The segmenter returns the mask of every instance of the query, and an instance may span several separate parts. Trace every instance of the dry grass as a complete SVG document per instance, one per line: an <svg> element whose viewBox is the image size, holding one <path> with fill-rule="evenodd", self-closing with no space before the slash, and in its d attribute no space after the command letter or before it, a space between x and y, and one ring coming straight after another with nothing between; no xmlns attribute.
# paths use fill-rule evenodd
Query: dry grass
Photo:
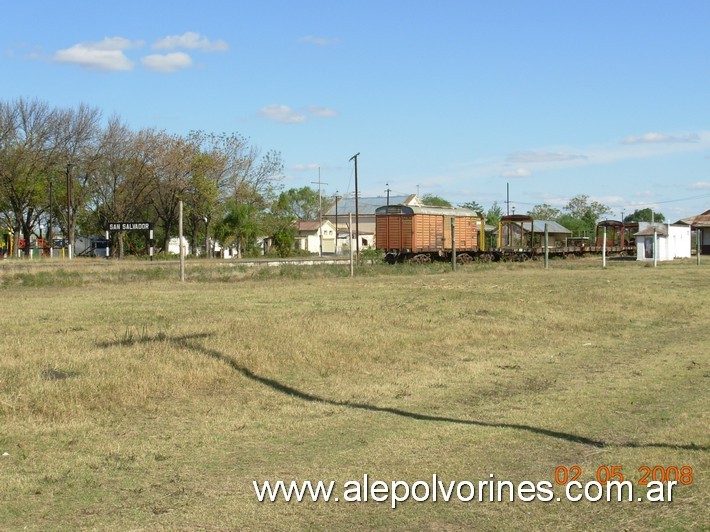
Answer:
<svg viewBox="0 0 710 532"><path fill-rule="evenodd" d="M1 528L198 529L470 529L474 528L637 529L645 528L698 529L708 526L708 386L710 379L707 290L710 280L709 264L673 263L654 269L634 263L613 263L603 272L596 261L554 261L546 272L539 263L476 265L451 273L446 268L370 267L354 280L344 276L345 267L249 269L222 264L188 264L188 284L178 285L176 264L2 265L0 283L5 308L0 356L0 455L0 518ZM630 479L637 480L640 465L691 465L696 471L694 484L678 489L673 504L601 503L404 503L395 512L385 504L257 503L251 480L350 480L366 474L386 481L429 479L433 473L450 480L510 479L552 480L556 465L581 465L588 481L600 465L621 465Z"/></svg>

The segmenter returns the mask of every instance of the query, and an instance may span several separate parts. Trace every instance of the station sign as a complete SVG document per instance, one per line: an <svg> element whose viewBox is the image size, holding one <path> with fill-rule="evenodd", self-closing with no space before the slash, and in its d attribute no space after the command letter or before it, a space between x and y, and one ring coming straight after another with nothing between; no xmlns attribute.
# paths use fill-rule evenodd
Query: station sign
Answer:
<svg viewBox="0 0 710 532"><path fill-rule="evenodd" d="M153 231L153 224L150 222L110 222L107 226L107 231L113 232L116 231L134 231L138 230L145 231Z"/></svg>

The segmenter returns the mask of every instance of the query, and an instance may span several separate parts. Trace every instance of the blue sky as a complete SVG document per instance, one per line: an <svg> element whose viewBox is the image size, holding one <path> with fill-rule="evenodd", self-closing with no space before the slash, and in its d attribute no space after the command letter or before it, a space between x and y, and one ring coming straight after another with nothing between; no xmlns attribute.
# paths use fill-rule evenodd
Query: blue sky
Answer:
<svg viewBox="0 0 710 532"><path fill-rule="evenodd" d="M352 155L358 153L359 188L362 195L383 195L387 184L394 193L436 194L456 203L475 200L487 208L494 201L505 202L507 182L516 212L524 212L539 202L561 207L570 197L583 193L612 207L616 215L652 205L673 220L710 209L710 0L482 1L471 0L283 1L75 1L49 2L5 2L0 40L0 99L36 98L60 107L84 103L100 108L106 118L117 113L133 128L152 127L182 134L198 129L213 132L238 132L263 149L280 151L285 162L285 187L312 185L320 173L325 193L352 193L354 186Z"/></svg>

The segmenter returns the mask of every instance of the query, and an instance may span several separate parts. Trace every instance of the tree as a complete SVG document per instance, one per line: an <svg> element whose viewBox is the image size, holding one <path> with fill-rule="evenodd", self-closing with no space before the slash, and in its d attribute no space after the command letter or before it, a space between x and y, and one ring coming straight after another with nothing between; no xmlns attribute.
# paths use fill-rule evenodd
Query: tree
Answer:
<svg viewBox="0 0 710 532"><path fill-rule="evenodd" d="M599 202L595 201L589 202L589 196L584 194L573 197L564 208L567 216L563 215L559 217L558 222L576 233L585 232L593 233L597 222L601 216L612 213L611 208Z"/></svg>
<svg viewBox="0 0 710 532"><path fill-rule="evenodd" d="M257 237L260 225L260 221L255 212L256 208L254 204L246 203L238 203L232 199L227 203L225 216L221 223L222 226L218 232L222 235L223 241L221 242L223 246L234 245L237 247L237 257L241 258L244 251L253 248Z"/></svg>
<svg viewBox="0 0 710 532"><path fill-rule="evenodd" d="M190 187L192 174L194 166L193 162L199 155L199 147L187 139L179 136L151 130L145 130L139 137L139 142L150 160L148 167L149 177L152 183L151 187L150 203L162 226L164 242L163 249L167 250L169 241L178 223L179 205L180 200L184 200Z"/></svg>
<svg viewBox="0 0 710 532"><path fill-rule="evenodd" d="M321 202L318 192L309 187L303 187L299 189L292 188L286 191L280 193L276 202L280 209L292 217L294 221L299 220L307 221L312 220L317 220L320 214ZM323 205L323 210L326 210L327 205Z"/></svg>
<svg viewBox="0 0 710 532"><path fill-rule="evenodd" d="M549 205L545 203L546 204L541 204L535 205L532 209L528 211L528 215L532 217L537 220L556 220L561 214L560 210Z"/></svg>
<svg viewBox="0 0 710 532"><path fill-rule="evenodd" d="M470 201L465 203L459 204L459 207L469 209L475 212L482 212L483 208L478 202L474 201Z"/></svg>
<svg viewBox="0 0 710 532"><path fill-rule="evenodd" d="M422 201L424 205L433 206L448 207L452 207L452 204L448 201L438 196L430 194L427 194L422 197Z"/></svg>
<svg viewBox="0 0 710 532"><path fill-rule="evenodd" d="M237 244L238 256L241 257L242 251L252 245L260 226L271 203L276 197L282 177L283 164L280 154L275 151L269 151L262 156L259 148L249 145L246 139L236 134L230 135L211 135L207 137L213 155L221 161L226 190L231 202L227 214L227 229L232 231Z"/></svg>
<svg viewBox="0 0 710 532"><path fill-rule="evenodd" d="M665 222L665 217L662 213L653 211L651 208L646 208L644 209L636 210L632 213L624 217L623 222L641 222L639 221L648 222Z"/></svg>
<svg viewBox="0 0 710 532"><path fill-rule="evenodd" d="M494 201L488 210L485 215L486 221L487 224L497 226L503 213L502 209L496 200Z"/></svg>
<svg viewBox="0 0 710 532"><path fill-rule="evenodd" d="M20 99L13 103L0 103L0 194L6 202L6 217L11 220L15 236L15 248L18 248L20 233L25 241L25 251L29 253L30 237L47 202L45 196L50 176L60 161L58 134L58 112L42 102Z"/></svg>
<svg viewBox="0 0 710 532"><path fill-rule="evenodd" d="M139 214L147 211L153 184L150 178L149 157L140 135L133 132L114 115L110 120L101 137L102 155L93 176L93 203L99 223L105 225L111 221L129 221ZM123 233L118 233L118 256L123 256Z"/></svg>

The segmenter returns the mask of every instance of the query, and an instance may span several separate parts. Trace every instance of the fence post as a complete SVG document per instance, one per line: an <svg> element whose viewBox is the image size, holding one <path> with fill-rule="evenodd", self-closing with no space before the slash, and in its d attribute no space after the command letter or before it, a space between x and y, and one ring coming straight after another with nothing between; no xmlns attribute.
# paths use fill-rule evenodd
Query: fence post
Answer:
<svg viewBox="0 0 710 532"><path fill-rule="evenodd" d="M456 271L456 249L455 226L455 218L453 215L451 218L451 231L452 253L452 271Z"/></svg>

